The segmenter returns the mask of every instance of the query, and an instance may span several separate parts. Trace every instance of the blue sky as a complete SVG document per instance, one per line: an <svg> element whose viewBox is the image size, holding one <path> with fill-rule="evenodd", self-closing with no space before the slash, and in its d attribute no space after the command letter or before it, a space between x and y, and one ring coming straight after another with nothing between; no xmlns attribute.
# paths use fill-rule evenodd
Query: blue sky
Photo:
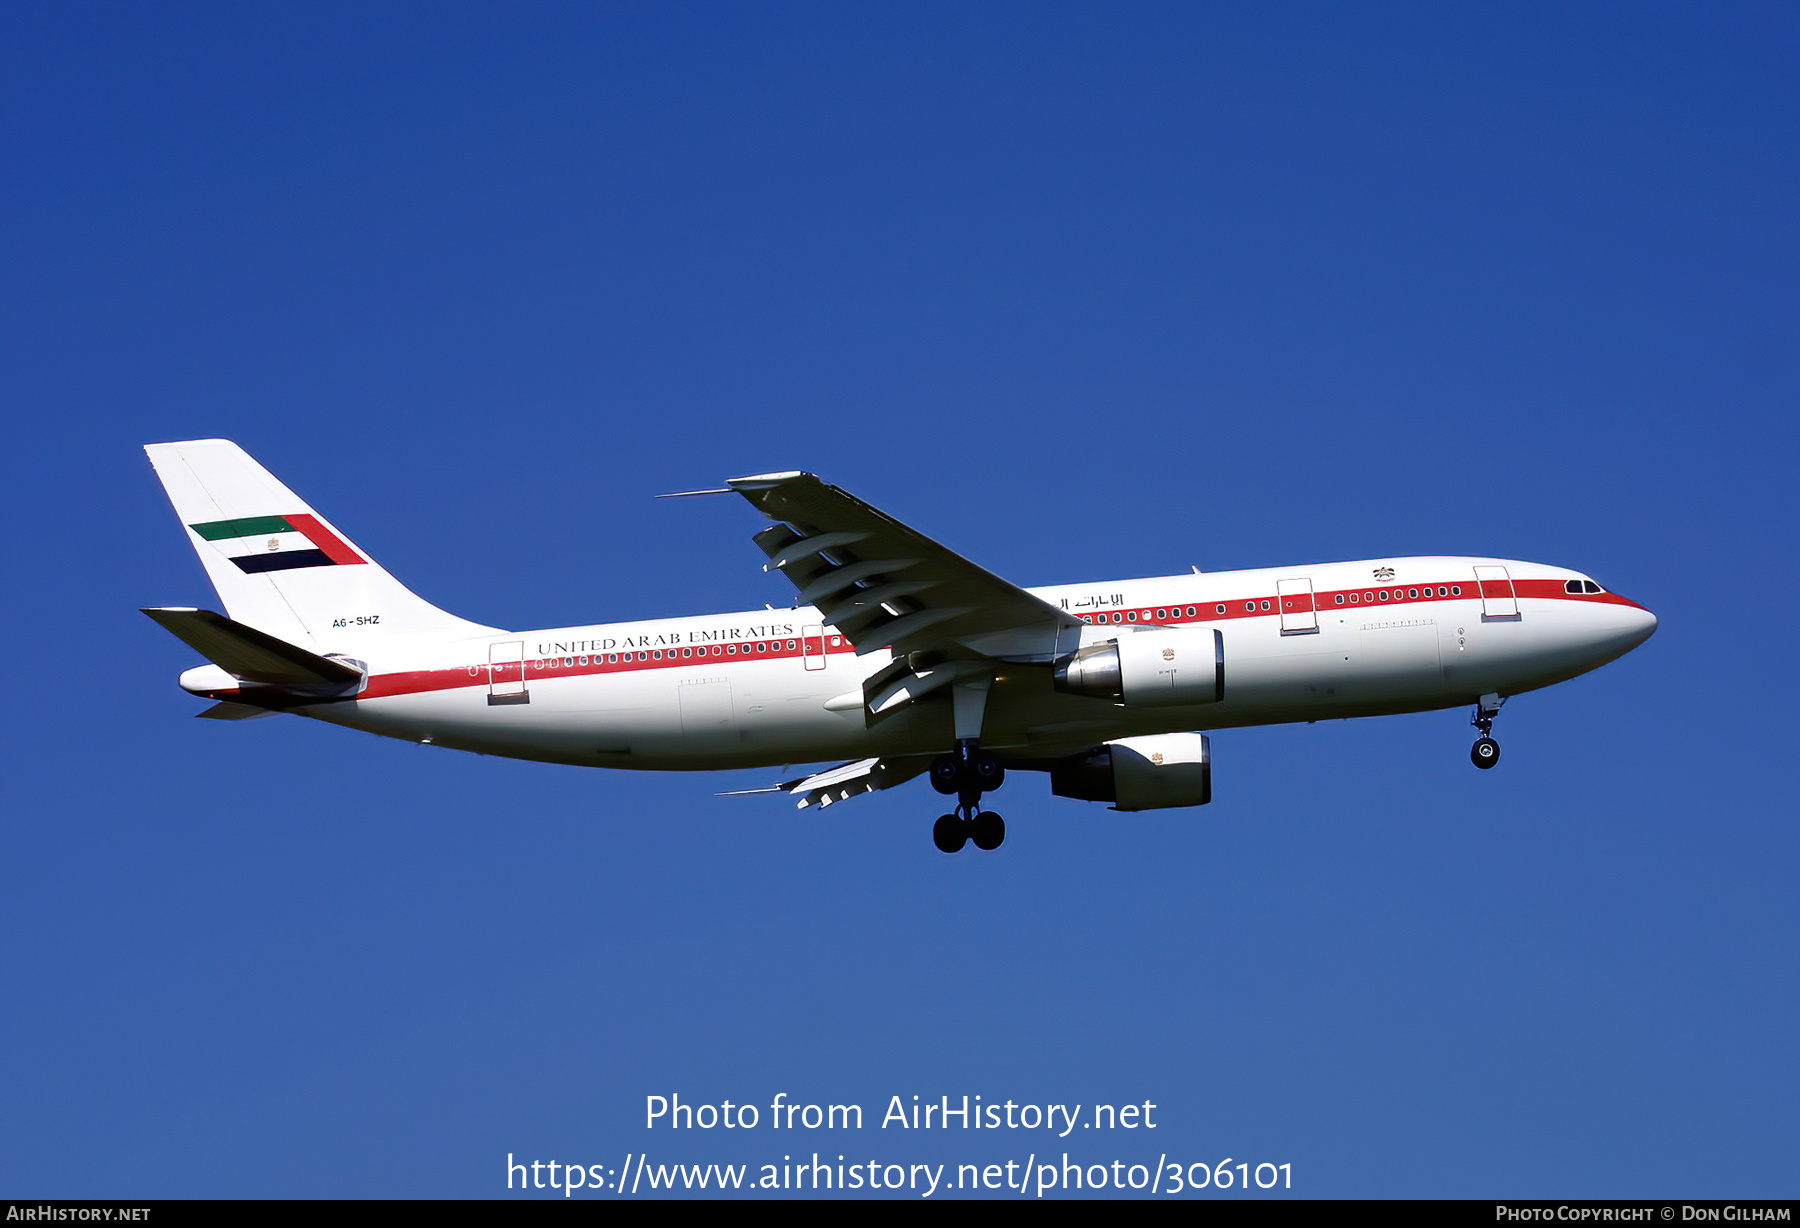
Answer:
<svg viewBox="0 0 1800 1228"><path fill-rule="evenodd" d="M13 5L0 14L0 362L11 438L1 490L13 528L16 696L3 715L10 785L0 856L0 1192L14 1196L504 1195L504 1159L774 1162L796 1151L932 1163L1021 1160L1049 1138L644 1131L643 1099L887 1103L890 1095L1160 1105L1157 1132L1055 1142L1077 1158L1287 1161L1308 1196L1780 1196L1796 1189L1796 852L1789 751L1796 390L1797 24L1791 6L475 6ZM927 838L937 799L921 783L815 815L767 798L714 798L771 774L632 775L503 762L374 739L296 719L201 723L173 679L197 659L135 608L212 601L139 446L210 435L235 438L422 595L472 619L519 628L785 604L736 501L651 502L651 494L779 467L814 470L1020 584L1414 553L1494 554L1577 567L1658 612L1659 634L1625 660L1507 707L1497 771L1471 769L1462 712L1217 734L1216 801L1206 809L1131 816L1056 798L1033 776L995 795L1010 831L999 855L942 857Z"/></svg>

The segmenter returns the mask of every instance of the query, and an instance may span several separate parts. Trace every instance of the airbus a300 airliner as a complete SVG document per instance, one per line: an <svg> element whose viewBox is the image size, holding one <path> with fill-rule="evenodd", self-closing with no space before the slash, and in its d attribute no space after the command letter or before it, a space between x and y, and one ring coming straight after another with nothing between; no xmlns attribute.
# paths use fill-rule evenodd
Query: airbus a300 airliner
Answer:
<svg viewBox="0 0 1800 1228"><path fill-rule="evenodd" d="M181 674L180 686L215 703L199 715L228 721L285 712L417 743L557 764L653 770L736 769L844 761L771 787L807 806L831 804L924 775L954 806L935 821L934 842L945 852L1001 846L1005 822L980 803L1011 771L1044 771L1055 794L1135 811L1207 804L1212 790L1209 729L1473 707L1475 766L1493 768L1500 754L1490 728L1505 699L1592 671L1644 642L1658 625L1652 613L1576 571L1501 558L1415 557L1020 588L813 475L794 471L733 479L709 494L739 494L770 522L751 539L798 592L793 608L517 632L475 624L442 611L412 593L231 441L208 440L151 445L145 449L226 611L167 606L143 611L211 661Z"/></svg>

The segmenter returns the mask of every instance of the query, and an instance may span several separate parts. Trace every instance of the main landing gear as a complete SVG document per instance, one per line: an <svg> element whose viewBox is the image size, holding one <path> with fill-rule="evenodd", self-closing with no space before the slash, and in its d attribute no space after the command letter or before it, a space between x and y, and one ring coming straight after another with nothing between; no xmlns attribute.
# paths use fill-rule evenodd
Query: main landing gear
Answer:
<svg viewBox="0 0 1800 1228"><path fill-rule="evenodd" d="M1474 742L1470 754L1471 760L1477 768L1490 769L1496 765L1500 756L1500 745L1491 736L1493 721L1506 699L1496 694L1489 694L1481 697L1472 715L1471 725L1479 731L1481 736Z"/></svg>
<svg viewBox="0 0 1800 1228"><path fill-rule="evenodd" d="M933 827L933 841L945 853L959 852L969 840L985 852L997 849L1005 839L1005 822L998 813L980 810L981 794L999 787L1004 779L1004 769L992 755L977 749L973 739L960 740L957 753L942 756L934 762L930 770L931 783L940 793L959 797L955 812L940 816Z"/></svg>

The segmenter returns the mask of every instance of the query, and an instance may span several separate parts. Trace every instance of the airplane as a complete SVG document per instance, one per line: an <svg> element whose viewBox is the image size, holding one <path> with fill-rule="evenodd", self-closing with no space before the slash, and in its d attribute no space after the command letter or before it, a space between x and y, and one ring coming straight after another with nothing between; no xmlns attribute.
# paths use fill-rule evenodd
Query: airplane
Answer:
<svg viewBox="0 0 1800 1228"><path fill-rule="evenodd" d="M765 473L674 496L738 494L769 522L751 540L797 591L792 608L512 632L464 620L424 602L230 440L149 444L147 454L226 612L171 606L142 611L209 661L180 675L183 690L215 702L198 716L230 721L286 713L417 743L547 763L640 770L720 770L841 762L752 792L784 793L805 809L900 785L920 775L955 804L933 823L934 844L946 853L1001 846L1006 823L981 803L1012 771L1046 772L1052 793L1128 812L1207 805L1213 792L1209 730L1472 707L1474 765L1491 770L1500 757L1491 727L1506 699L1587 673L1637 647L1657 629L1653 613L1578 572L1505 558L1408 557L1020 588L809 472Z"/></svg>

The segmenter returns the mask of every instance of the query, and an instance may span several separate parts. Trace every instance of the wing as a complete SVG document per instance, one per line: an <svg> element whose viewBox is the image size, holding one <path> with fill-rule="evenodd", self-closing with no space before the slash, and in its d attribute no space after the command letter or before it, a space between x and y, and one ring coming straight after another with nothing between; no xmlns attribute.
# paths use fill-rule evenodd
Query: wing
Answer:
<svg viewBox="0 0 1800 1228"><path fill-rule="evenodd" d="M801 602L819 608L826 623L847 637L861 655L887 647L897 656L925 651L1006 660L1047 660L1055 655L1059 637L1072 639L1081 626L1079 620L995 575L846 492L803 472L732 479L727 484L776 524L753 537L770 559L765 569L782 571L796 586Z"/></svg>
<svg viewBox="0 0 1800 1228"><path fill-rule="evenodd" d="M811 473L758 474L726 483L775 523L752 538L770 559L764 570L779 570L795 585L801 603L820 609L823 622L847 638L860 656L887 648L895 661L865 682L865 702L870 719L878 719L949 683L989 672L995 662L1048 662L1073 649L1080 635L1080 621Z"/></svg>

